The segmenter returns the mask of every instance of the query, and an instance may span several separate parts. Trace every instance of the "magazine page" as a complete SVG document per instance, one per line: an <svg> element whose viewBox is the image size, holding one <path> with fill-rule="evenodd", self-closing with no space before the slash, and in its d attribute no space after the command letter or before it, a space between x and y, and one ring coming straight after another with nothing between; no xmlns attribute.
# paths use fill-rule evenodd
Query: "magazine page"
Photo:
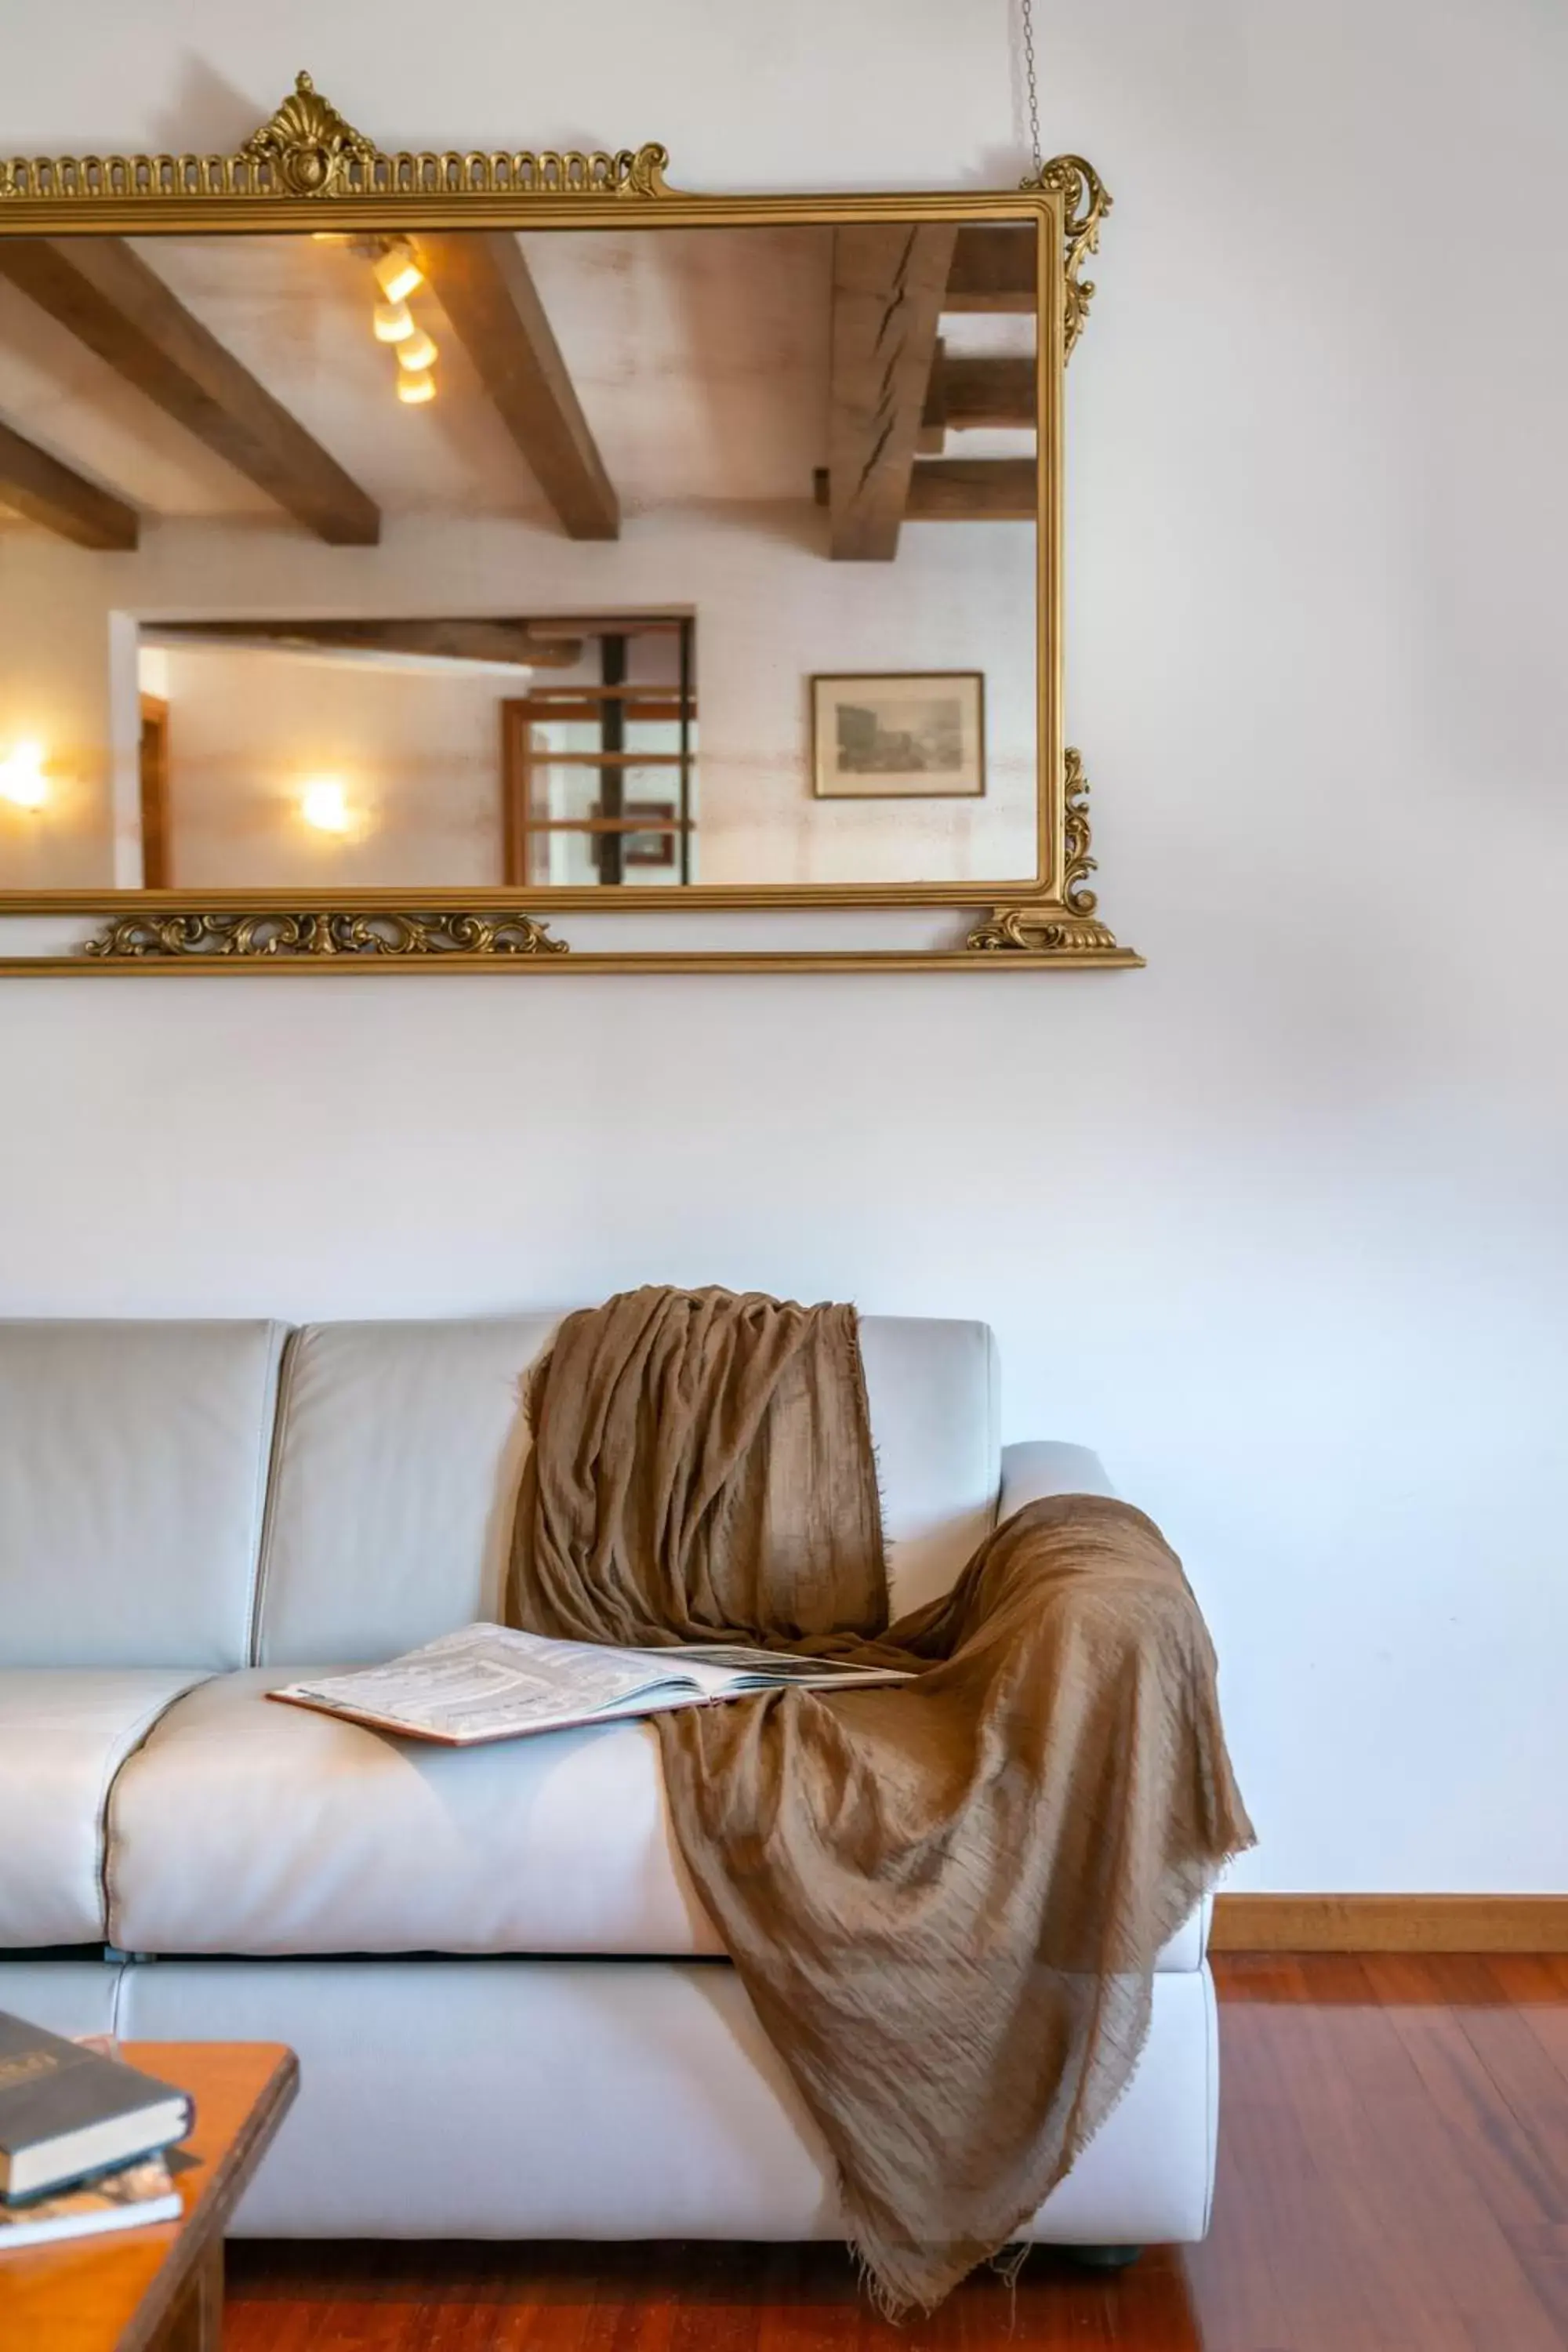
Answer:
<svg viewBox="0 0 1568 2352"><path fill-rule="evenodd" d="M911 1670L865 1665L850 1660L776 1651L740 1644L681 1644L679 1654L683 1668L692 1672L699 1666L728 1668L733 1676L743 1677L746 1687L799 1683L830 1685L836 1682L900 1681L911 1678Z"/></svg>
<svg viewBox="0 0 1568 2352"><path fill-rule="evenodd" d="M490 1623L464 1628L383 1665L292 1685L274 1695L386 1721L437 1738L467 1741L502 1737L607 1712L669 1683L689 1683L676 1656L548 1639Z"/></svg>
<svg viewBox="0 0 1568 2352"><path fill-rule="evenodd" d="M384 1664L289 1685L268 1693L270 1697L337 1714L375 1727L454 1745L469 1745L739 1696L789 1685L891 1682L908 1678L900 1672L736 1645L683 1645L645 1650L546 1638L490 1623L468 1626Z"/></svg>

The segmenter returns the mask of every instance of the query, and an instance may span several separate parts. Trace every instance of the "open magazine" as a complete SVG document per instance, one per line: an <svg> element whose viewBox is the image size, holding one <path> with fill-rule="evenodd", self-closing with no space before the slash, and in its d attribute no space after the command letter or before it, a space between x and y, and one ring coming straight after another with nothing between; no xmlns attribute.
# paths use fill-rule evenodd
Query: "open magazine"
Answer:
<svg viewBox="0 0 1568 2352"><path fill-rule="evenodd" d="M405 1737L455 1746L477 1744L734 1698L787 1687L837 1688L906 1681L908 1673L738 1645L695 1645L644 1650L547 1638L481 1622L458 1631L384 1664L289 1685L268 1692L268 1697L332 1714Z"/></svg>

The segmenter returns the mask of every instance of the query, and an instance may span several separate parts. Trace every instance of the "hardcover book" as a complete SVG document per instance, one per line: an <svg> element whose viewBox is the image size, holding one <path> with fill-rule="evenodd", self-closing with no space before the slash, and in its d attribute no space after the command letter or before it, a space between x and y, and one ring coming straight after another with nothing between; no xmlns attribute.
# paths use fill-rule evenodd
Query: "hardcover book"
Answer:
<svg viewBox="0 0 1568 2352"><path fill-rule="evenodd" d="M155 2152L185 2136L195 2117L188 2094L124 2063L0 2011L0 2198L15 2203Z"/></svg>
<svg viewBox="0 0 1568 2352"><path fill-rule="evenodd" d="M124 2166L88 2184L17 2204L0 2202L0 2258L9 2249L40 2244L180 2218L182 2200L163 2158L153 2157Z"/></svg>

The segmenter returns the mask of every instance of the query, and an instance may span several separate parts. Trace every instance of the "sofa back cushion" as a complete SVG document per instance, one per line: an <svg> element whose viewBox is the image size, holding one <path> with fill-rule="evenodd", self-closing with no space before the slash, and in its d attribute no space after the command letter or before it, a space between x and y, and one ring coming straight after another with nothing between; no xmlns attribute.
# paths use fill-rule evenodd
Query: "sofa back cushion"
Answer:
<svg viewBox="0 0 1568 2352"><path fill-rule="evenodd" d="M284 1369L272 1495L262 1565L256 1662L284 1664L366 1662L388 1657L466 1622L500 1615L515 1499L527 1442L523 1399L526 1374L555 1330L557 1315L310 1325L294 1335Z"/></svg>
<svg viewBox="0 0 1568 2352"><path fill-rule="evenodd" d="M945 1592L994 1522L1001 1468L998 1364L994 1335L984 1323L958 1320L864 1317L859 1328L882 1504L891 1603L895 1617Z"/></svg>
<svg viewBox="0 0 1568 2352"><path fill-rule="evenodd" d="M286 1361L258 1614L257 1662L272 1666L383 1659L469 1621L500 1614L516 1496L527 1444L522 1399L527 1371L548 1344L559 1318L531 1315L482 1319L319 1325L295 1334ZM983 1324L866 1318L862 1343L889 1547L895 1611L914 1605L946 1588L992 1521L1000 1475L994 1347Z"/></svg>
<svg viewBox="0 0 1568 2352"><path fill-rule="evenodd" d="M0 1666L235 1668L247 1660L284 1326L267 1321L0 1321Z"/></svg>

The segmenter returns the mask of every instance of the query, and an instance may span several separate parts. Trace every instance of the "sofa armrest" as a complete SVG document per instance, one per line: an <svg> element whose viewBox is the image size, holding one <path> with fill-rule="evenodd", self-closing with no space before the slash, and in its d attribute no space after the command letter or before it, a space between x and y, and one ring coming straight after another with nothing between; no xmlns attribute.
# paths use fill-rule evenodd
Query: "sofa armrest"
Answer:
<svg viewBox="0 0 1568 2352"><path fill-rule="evenodd" d="M1002 1451L1002 1479L998 1507L998 1524L1027 1504L1054 1495L1083 1493L1113 1496L1115 1491L1098 1455L1087 1447L1054 1441L1037 1441L1006 1445Z"/></svg>

